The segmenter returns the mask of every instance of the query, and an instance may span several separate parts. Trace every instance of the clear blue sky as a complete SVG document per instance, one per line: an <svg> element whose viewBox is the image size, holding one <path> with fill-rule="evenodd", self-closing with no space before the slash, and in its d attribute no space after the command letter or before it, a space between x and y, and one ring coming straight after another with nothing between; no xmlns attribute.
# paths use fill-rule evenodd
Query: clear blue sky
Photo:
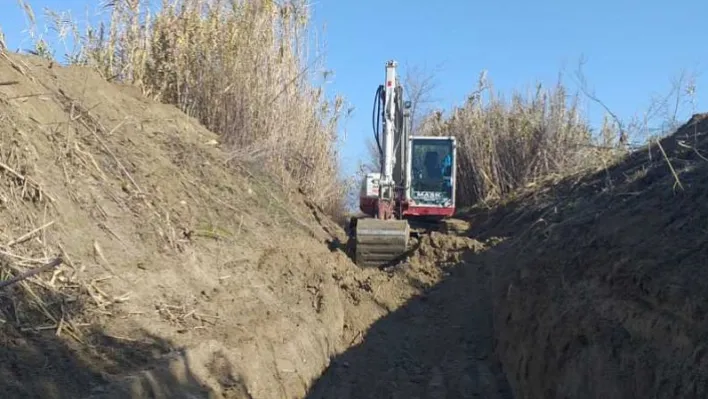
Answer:
<svg viewBox="0 0 708 399"><path fill-rule="evenodd" d="M408 64L431 69L440 66L435 78L437 106L447 109L462 102L475 86L479 72L485 68L498 91L509 94L514 89L526 90L539 81L549 85L555 84L560 70L565 70L566 81L573 87L573 75L582 54L588 61L583 70L591 88L619 117L628 118L646 111L654 95L668 94L672 81L683 70L697 74L696 112L708 111L708 78L705 74L708 61L705 45L708 35L702 26L708 11L708 2L695 0L671 2L655 0L597 0L593 2L576 2L555 0L479 2L468 0L446 0L438 3L418 0L357 1L313 0L314 28L326 28L323 32L327 47L327 64L335 72L328 93L342 93L356 110L343 128L348 132L342 155L346 174L352 173L360 159L366 156L366 141L371 135L371 109L374 91L383 82L385 61L395 59L404 66ZM0 15L0 24L12 49L19 46L25 24L23 13L11 2ZM71 10L75 17L83 17L87 4L96 4L85 0L35 0L30 2L38 15L44 5L59 10ZM602 109L585 101L589 117L595 124L601 121ZM683 105L680 118L685 119L693 111L690 105Z"/></svg>
<svg viewBox="0 0 708 399"><path fill-rule="evenodd" d="M431 67L443 65L436 79L437 88L434 94L442 107L460 104L475 87L479 72L485 68L499 92L509 93L514 89L524 90L538 81L551 85L556 82L560 70L564 69L571 85L581 54L588 60L583 69L591 89L620 117L628 118L648 108L652 95L669 93L672 80L685 68L701 74L697 78L697 112L708 111L708 77L702 74L708 65L708 52L704 51L708 37L703 21L708 13L708 1L680 0L675 3L661 0L599 0L586 2L553 0L501 1L444 0L437 3L419 0L356 1L320 0L314 4L314 16L318 26L326 24L328 63L335 72L332 89L343 93L357 109L354 117L347 123L348 143L344 161L349 169L366 152L364 142L371 134L371 105L376 87L384 81L384 61L393 58L402 63ZM603 114L597 105L589 104L591 121L601 122ZM691 113L691 106L684 106L684 117Z"/></svg>

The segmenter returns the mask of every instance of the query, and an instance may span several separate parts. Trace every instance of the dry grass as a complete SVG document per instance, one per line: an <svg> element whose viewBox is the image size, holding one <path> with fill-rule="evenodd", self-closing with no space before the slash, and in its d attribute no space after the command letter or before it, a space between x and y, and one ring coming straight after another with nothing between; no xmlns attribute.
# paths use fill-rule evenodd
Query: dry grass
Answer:
<svg viewBox="0 0 708 399"><path fill-rule="evenodd" d="M100 287L100 283L108 278L86 279L85 266L74 261L61 242L56 240L57 217L60 213L57 208L57 200L34 176L38 174L38 164L44 161L32 144L31 135L44 131L45 125L36 130L27 131L28 126L17 123L20 119L13 112L0 116L0 121L5 127L0 134L0 214L5 215L0 222L0 279L4 283L0 289L0 302L12 305L0 307L0 324L10 323L18 326L21 331L33 331L54 330L57 336L66 335L82 342L83 334L79 327L86 326L77 316L87 307L92 307L107 315L111 304L129 300L128 294L117 297L105 293ZM105 177L95 158L76 141L66 142L67 153L61 151L55 160L65 173L76 172L78 163L89 169L96 168L100 175ZM59 125L68 128L73 122L92 130L95 138L101 140L95 133L102 125L77 103L62 95L46 92L41 96L45 102L54 97L61 105L65 99L68 119ZM5 54L0 53L0 57L24 78L34 81L27 64L14 61ZM9 105L8 100L24 100L25 96L12 97L0 96L0 102L4 106ZM98 243L94 241L95 254L105 262ZM69 196L77 194L68 188ZM127 171L123 168L129 180L133 181ZM7 84L13 86L19 81L12 81ZM72 159L80 162L72 165Z"/></svg>
<svg viewBox="0 0 708 399"><path fill-rule="evenodd" d="M228 176L228 170L220 166L222 151L210 151L212 139L202 143L196 121L182 118L173 108L150 104L125 94L132 91L111 86L83 68L58 68L50 62L0 52L1 93L0 138L0 281L8 282L59 256L64 261L57 269L38 274L7 287L0 287L0 323L26 330L50 330L86 342L81 326L105 317L119 317L114 305L131 300L132 287L125 288L123 259L115 255L116 247L132 246L137 258L140 250L133 247L131 237L139 236L141 242L149 242L156 254L181 254L190 244L189 235L218 237L214 230L245 241L268 242L270 238L251 228L266 223L276 225L291 216L303 228L311 228L300 221L271 179L251 179L254 196L238 176ZM92 226L111 236L107 241L97 237ZM192 133L174 136L175 130ZM247 174L249 169L244 167L239 176ZM89 211L84 216L77 209Z"/></svg>
<svg viewBox="0 0 708 399"><path fill-rule="evenodd" d="M15 217L14 223L0 224L0 279L8 284L12 276L16 279L43 264L52 264L50 258L56 255L65 256L60 249L59 253L52 253L53 248L46 238L47 232L54 224L54 220L47 220L52 211L54 199L46 194L42 186L26 175L32 171L32 159L25 154L21 155L22 150L15 145L3 145L0 151L0 177L5 177L0 185L0 210ZM77 271L69 258L51 272L47 271L38 275L21 279L16 284L0 287L0 297L13 305L0 310L1 324L11 321L22 329L38 330L55 329L57 335L65 334L81 341L80 334L74 322L69 320L77 307L83 306L77 299L76 295L88 287L76 279ZM4 138L0 135L0 142L11 143ZM33 226L27 231L22 231L28 226Z"/></svg>
<svg viewBox="0 0 708 399"><path fill-rule="evenodd" d="M317 49L311 49L307 3L301 0L278 2L267 0L164 0L159 8L150 8L147 0L120 0L105 3L110 19L79 32L76 24L69 15L48 11L47 15L60 42L73 41L73 49L67 52L67 63L95 67L106 79L138 86L147 97L177 106L186 113L196 118L210 130L220 134L223 142L232 152L232 161L259 165L278 177L284 186L300 188L319 205L333 214L341 210L345 187L338 177L337 128L343 105L342 98L326 99L324 87L312 83L318 75L327 75ZM46 48L47 38L34 38L36 52L41 55L51 54ZM23 4L27 14L33 15L29 4Z"/></svg>
<svg viewBox="0 0 708 399"><path fill-rule="evenodd" d="M619 142L619 135L610 122L606 122L599 135L594 135L588 122L583 119L577 105L577 96L570 102L567 89L561 83L549 90L539 85L534 93L525 96L518 92L513 94L510 102L495 94L492 86L482 74L477 90L469 96L467 102L463 106L453 109L449 117L445 118L439 113L433 113L426 118L422 127L423 133L431 135L452 135L458 138L458 205L463 207L491 199L503 197L517 189L550 175L566 175L590 168L605 167L619 155L625 152Z"/></svg>

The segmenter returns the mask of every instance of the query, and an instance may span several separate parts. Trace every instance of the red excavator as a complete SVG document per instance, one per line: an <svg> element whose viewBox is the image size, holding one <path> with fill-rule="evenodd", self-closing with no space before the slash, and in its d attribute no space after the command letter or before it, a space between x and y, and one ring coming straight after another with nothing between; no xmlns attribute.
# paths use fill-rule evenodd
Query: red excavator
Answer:
<svg viewBox="0 0 708 399"><path fill-rule="evenodd" d="M398 80L395 61L387 61L386 66L386 76L385 85L380 85L376 91L373 116L374 135L381 160L380 171L367 174L361 183L360 192L360 209L366 216L354 217L350 222L350 238L354 244L355 262L361 266L384 266L396 261L408 251L410 236L420 231L411 228L411 224L422 226L439 223L455 214L456 162L456 142L454 137L422 136L410 136L410 111L411 103L403 99L403 88Z"/></svg>

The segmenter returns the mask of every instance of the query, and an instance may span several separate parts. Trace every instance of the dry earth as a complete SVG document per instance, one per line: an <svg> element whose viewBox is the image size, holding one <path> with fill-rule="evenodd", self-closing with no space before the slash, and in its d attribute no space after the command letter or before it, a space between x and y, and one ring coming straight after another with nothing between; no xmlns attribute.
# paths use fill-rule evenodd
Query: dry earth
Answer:
<svg viewBox="0 0 708 399"><path fill-rule="evenodd" d="M708 114L695 116L671 136L629 156L615 165L591 175L572 177L530 188L493 211L470 217L476 222L472 234L479 239L495 235L509 238L487 255L494 271L496 349L517 398L703 398L708 396L707 312L708 218Z"/></svg>
<svg viewBox="0 0 708 399"><path fill-rule="evenodd" d="M0 248L5 278L61 256L65 262L56 269L0 291L1 328L0 379L6 397L93 398L159 397L302 398L335 355L377 333L366 331L372 322L397 309L441 280L462 249L482 245L472 240L442 235L422 243L411 261L392 270L361 270L340 250L346 234L297 192L290 192L249 165L228 162L214 135L173 107L148 101L132 88L108 83L90 70L77 67L63 68L37 57L9 54L0 56ZM414 357L387 378L394 384L409 385L399 392L427 392L443 372L455 369L455 390L471 384L503 385L488 375L500 374L495 365L472 367L491 352L477 345L472 337L467 352L450 354L445 360L436 356ZM445 338L430 349L435 351L465 336L465 328L478 327L463 317L468 305L446 310L444 303L455 298L430 292L426 297L435 298L410 325L400 315L392 327L382 322L388 334L407 334L420 346L425 346L427 334L446 333ZM489 318L481 315L480 338L490 340ZM419 361L415 382L404 375ZM389 367L390 356L376 367ZM364 369L355 382L368 377ZM453 359L469 363L451 366ZM331 383L330 389L346 389Z"/></svg>
<svg viewBox="0 0 708 399"><path fill-rule="evenodd" d="M511 200L467 217L472 229L427 236L404 264L385 270L359 270L343 252L345 232L297 192L292 192L247 164L228 161L215 136L173 107L148 101L132 88L108 83L86 68L62 68L37 57L0 54L0 271L2 280L61 255L60 267L0 290L0 379L5 397L80 398L476 398L706 397L706 264L708 161L705 117L698 115L676 134L604 171L529 187Z"/></svg>

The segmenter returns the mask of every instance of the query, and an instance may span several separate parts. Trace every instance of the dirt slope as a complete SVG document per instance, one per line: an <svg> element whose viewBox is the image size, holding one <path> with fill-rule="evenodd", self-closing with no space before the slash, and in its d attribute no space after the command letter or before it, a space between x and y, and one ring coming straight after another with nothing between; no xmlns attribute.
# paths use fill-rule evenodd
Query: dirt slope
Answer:
<svg viewBox="0 0 708 399"><path fill-rule="evenodd" d="M61 68L37 57L0 54L0 245L3 279L62 255L64 262L58 269L0 291L1 332L0 381L8 397L74 398L85 397L195 397L260 398L303 397L312 381L326 368L330 357L359 342L369 324L443 277L434 263L406 266L393 271L360 270L338 249L344 233L296 193L288 193L254 168L225 167L226 155L218 148L217 137L173 107L149 102L132 89L106 82L84 68Z"/></svg>
<svg viewBox="0 0 708 399"><path fill-rule="evenodd" d="M532 188L485 217L470 218L477 224L472 234L479 239L493 235L512 236L495 249L496 255L487 259L494 268L495 322L498 338L496 350L501 359L517 398L635 398L706 397L708 393L707 325L705 321L708 308L708 274L706 270L708 227L708 115L697 115L674 135L606 170L590 176L567 179Z"/></svg>

